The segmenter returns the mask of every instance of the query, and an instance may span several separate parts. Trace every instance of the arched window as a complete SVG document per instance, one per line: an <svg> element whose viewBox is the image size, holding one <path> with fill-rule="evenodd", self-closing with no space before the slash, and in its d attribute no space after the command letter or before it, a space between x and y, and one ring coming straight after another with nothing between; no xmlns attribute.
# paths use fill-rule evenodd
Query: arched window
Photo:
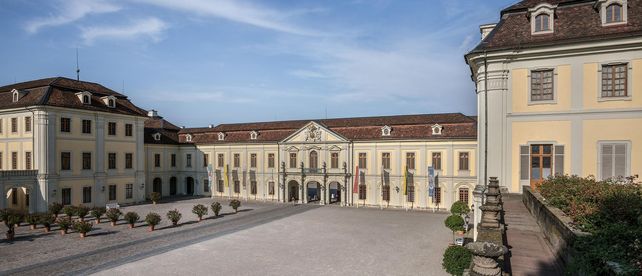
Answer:
<svg viewBox="0 0 642 276"><path fill-rule="evenodd" d="M318 167L318 153L315 151L311 151L309 155L309 167L313 169L319 168Z"/></svg>
<svg viewBox="0 0 642 276"><path fill-rule="evenodd" d="M108 102L109 107L113 107L111 108L115 107L115 103L113 99L109 99Z"/></svg>
<svg viewBox="0 0 642 276"><path fill-rule="evenodd" d="M19 95L17 91L14 91L13 94L13 102L17 102L19 99Z"/></svg>
<svg viewBox="0 0 642 276"><path fill-rule="evenodd" d="M188 134L187 136L186 134L186 140L187 142L191 142L192 140L192 136Z"/></svg>
<svg viewBox="0 0 642 276"><path fill-rule="evenodd" d="M550 31L550 16L547 14L540 14L535 17L535 32Z"/></svg>
<svg viewBox="0 0 642 276"><path fill-rule="evenodd" d="M88 95L83 95L83 102L84 104L88 104L90 103L90 99Z"/></svg>
<svg viewBox="0 0 642 276"><path fill-rule="evenodd" d="M606 7L606 23L612 23L621 22L623 21L623 17L622 15L623 9L622 5L615 3Z"/></svg>

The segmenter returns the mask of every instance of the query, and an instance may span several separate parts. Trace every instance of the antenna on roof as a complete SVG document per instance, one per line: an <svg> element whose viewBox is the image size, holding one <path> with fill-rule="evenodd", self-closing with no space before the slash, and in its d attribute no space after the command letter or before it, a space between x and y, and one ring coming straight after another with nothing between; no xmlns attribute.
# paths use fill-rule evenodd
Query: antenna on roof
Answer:
<svg viewBox="0 0 642 276"><path fill-rule="evenodd" d="M122 94L125 94L125 82L126 81L122 80Z"/></svg>
<svg viewBox="0 0 642 276"><path fill-rule="evenodd" d="M327 120L328 119L327 112L327 104L323 107L325 107L325 119Z"/></svg>
<svg viewBox="0 0 642 276"><path fill-rule="evenodd" d="M80 71L79 66L79 61L78 48L76 48L76 65L77 81L79 81L79 75Z"/></svg>

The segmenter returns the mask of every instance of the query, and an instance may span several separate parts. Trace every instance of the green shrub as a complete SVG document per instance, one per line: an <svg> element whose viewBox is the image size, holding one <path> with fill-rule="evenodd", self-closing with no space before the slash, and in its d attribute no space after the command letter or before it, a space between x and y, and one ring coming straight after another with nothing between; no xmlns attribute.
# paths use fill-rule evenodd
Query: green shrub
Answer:
<svg viewBox="0 0 642 276"><path fill-rule="evenodd" d="M67 231L72 225L73 224L71 219L68 217L59 217L56 222L61 230L63 230Z"/></svg>
<svg viewBox="0 0 642 276"><path fill-rule="evenodd" d="M462 246L449 246L446 250L443 256L442 266L449 274L454 275L462 275L464 270L469 268L471 263L472 258L472 254L469 250Z"/></svg>
<svg viewBox="0 0 642 276"><path fill-rule="evenodd" d="M211 208L215 216L218 217L221 209L223 208L219 202L214 202L211 204Z"/></svg>
<svg viewBox="0 0 642 276"><path fill-rule="evenodd" d="M451 209L450 209L452 214L459 215L461 216L466 214L470 212L470 210L469 205L462 201L457 201L452 204Z"/></svg>
<svg viewBox="0 0 642 276"><path fill-rule="evenodd" d="M124 215L124 219L132 226L140 219L140 216L135 212L128 212Z"/></svg>
<svg viewBox="0 0 642 276"><path fill-rule="evenodd" d="M11 212L9 212L4 216L3 220L7 229L7 234L11 234L15 233L15 226L22 222L22 216L19 214Z"/></svg>
<svg viewBox="0 0 642 276"><path fill-rule="evenodd" d="M172 223L172 225L176 226L182 217L182 214L176 209L168 211L167 216L167 217Z"/></svg>
<svg viewBox="0 0 642 276"><path fill-rule="evenodd" d="M51 225L55 222L55 218L53 214L49 213L44 213L39 216L39 220L38 223L42 225L47 229L50 229Z"/></svg>
<svg viewBox="0 0 642 276"><path fill-rule="evenodd" d="M457 215L450 215L445 221L445 226L454 232L457 231L463 231L464 229L464 225L465 221L464 220L461 216Z"/></svg>
<svg viewBox="0 0 642 276"><path fill-rule="evenodd" d="M208 213L208 208L205 206L201 204L198 204L193 207L192 211L199 219L199 221L203 219L201 218Z"/></svg>
<svg viewBox="0 0 642 276"><path fill-rule="evenodd" d="M153 203L156 204L159 200L160 202L161 197L161 194L157 192L152 192L150 195L150 197Z"/></svg>
<svg viewBox="0 0 642 276"><path fill-rule="evenodd" d="M100 219L106 212L106 208L102 207L94 207L96 208L92 208L90 214L91 212L91 216L95 218L98 221L100 221Z"/></svg>
<svg viewBox="0 0 642 276"><path fill-rule="evenodd" d="M76 213L75 206L72 206L71 205L63 207L62 212L67 216L70 218Z"/></svg>
<svg viewBox="0 0 642 276"><path fill-rule="evenodd" d="M85 234L91 231L92 229L92 224L88 222L82 221L78 221L73 224L75 230L80 233L83 234Z"/></svg>
<svg viewBox="0 0 642 276"><path fill-rule="evenodd" d="M241 202L239 200L235 199L234 199L230 201L229 206L232 207L235 211L235 213L238 212L238 208L241 206Z"/></svg>
<svg viewBox="0 0 642 276"><path fill-rule="evenodd" d="M110 209L106 211L106 216L112 224L115 224L119 219L121 215L122 214L120 210L115 208L110 208Z"/></svg>
<svg viewBox="0 0 642 276"><path fill-rule="evenodd" d="M59 217L58 216L62 210L63 209L63 205L57 202L53 202L55 203L50 204L48 208L50 213L54 215L55 217Z"/></svg>
<svg viewBox="0 0 642 276"><path fill-rule="evenodd" d="M75 208L75 213L79 218L82 222L83 221L85 217L89 214L90 209L87 207L83 206L79 206Z"/></svg>
<svg viewBox="0 0 642 276"><path fill-rule="evenodd" d="M33 226L35 226L38 224L39 220L39 214L28 214L25 216L25 220L29 225Z"/></svg>
<svg viewBox="0 0 642 276"><path fill-rule="evenodd" d="M153 226L158 225L161 221L161 217L159 214L151 212L146 215L145 221L148 225Z"/></svg>

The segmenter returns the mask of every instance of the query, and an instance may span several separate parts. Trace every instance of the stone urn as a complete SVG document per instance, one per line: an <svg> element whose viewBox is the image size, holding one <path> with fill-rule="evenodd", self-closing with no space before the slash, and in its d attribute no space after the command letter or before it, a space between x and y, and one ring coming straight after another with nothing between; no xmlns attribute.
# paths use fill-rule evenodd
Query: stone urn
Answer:
<svg viewBox="0 0 642 276"><path fill-rule="evenodd" d="M502 207L497 205L489 205L484 205L479 207L479 208L482 212L482 216L480 226L483 228L491 229L495 229L499 228L499 215L502 210Z"/></svg>
<svg viewBox="0 0 642 276"><path fill-rule="evenodd" d="M490 276L501 275L502 271L496 259L509 251L505 246L489 242L478 242L480 241L466 244L466 248L473 254L473 266L471 271L471 275Z"/></svg>

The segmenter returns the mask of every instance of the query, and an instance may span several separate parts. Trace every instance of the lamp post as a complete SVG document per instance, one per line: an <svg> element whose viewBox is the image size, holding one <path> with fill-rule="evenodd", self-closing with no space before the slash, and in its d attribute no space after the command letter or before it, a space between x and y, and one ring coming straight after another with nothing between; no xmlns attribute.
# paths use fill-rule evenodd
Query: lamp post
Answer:
<svg viewBox="0 0 642 276"><path fill-rule="evenodd" d="M465 232L469 231L468 230L469 225L470 217L467 213L464 218L465 223L464 228L465 228Z"/></svg>

